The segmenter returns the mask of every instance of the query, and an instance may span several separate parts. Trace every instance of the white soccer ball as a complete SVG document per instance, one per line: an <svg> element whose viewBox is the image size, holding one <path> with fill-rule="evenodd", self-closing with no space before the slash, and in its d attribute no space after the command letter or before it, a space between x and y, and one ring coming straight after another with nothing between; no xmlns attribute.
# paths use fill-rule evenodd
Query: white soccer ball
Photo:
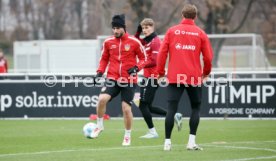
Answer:
<svg viewBox="0 0 276 161"><path fill-rule="evenodd" d="M93 131L96 127L96 124L91 122L86 124L85 124L83 128L83 132L85 137L90 138L91 138L91 135Z"/></svg>

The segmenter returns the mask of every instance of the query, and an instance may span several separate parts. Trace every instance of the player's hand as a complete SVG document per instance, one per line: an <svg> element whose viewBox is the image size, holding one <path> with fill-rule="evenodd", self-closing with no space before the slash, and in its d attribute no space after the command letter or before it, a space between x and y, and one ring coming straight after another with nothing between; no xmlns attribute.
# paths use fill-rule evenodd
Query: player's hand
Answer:
<svg viewBox="0 0 276 161"><path fill-rule="evenodd" d="M137 74L137 73L139 70L140 69L136 66L133 67L127 70L128 74L131 75Z"/></svg>
<svg viewBox="0 0 276 161"><path fill-rule="evenodd" d="M102 74L104 73L98 72L95 77L96 78L100 78L104 75Z"/></svg>
<svg viewBox="0 0 276 161"><path fill-rule="evenodd" d="M135 32L140 33L142 32L142 26L139 24L137 28L137 31Z"/></svg>
<svg viewBox="0 0 276 161"><path fill-rule="evenodd" d="M204 82L208 80L209 75L203 75L202 78L203 83Z"/></svg>
<svg viewBox="0 0 276 161"><path fill-rule="evenodd" d="M100 82L101 79L103 75L103 73L99 72L98 72L94 78L94 82L95 84Z"/></svg>
<svg viewBox="0 0 276 161"><path fill-rule="evenodd" d="M164 76L159 75L157 79L158 79L158 84L160 84L167 81L166 77Z"/></svg>

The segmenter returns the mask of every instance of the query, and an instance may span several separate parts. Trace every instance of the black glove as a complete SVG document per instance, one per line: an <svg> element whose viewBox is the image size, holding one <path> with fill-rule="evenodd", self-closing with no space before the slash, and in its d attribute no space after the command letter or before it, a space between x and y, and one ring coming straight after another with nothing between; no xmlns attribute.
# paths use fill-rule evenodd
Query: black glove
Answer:
<svg viewBox="0 0 276 161"><path fill-rule="evenodd" d="M103 75L103 73L99 72L98 72L94 78L94 82L95 84L98 83Z"/></svg>
<svg viewBox="0 0 276 161"><path fill-rule="evenodd" d="M139 23L139 26L137 28L137 33L141 33L142 31L142 27Z"/></svg>
<svg viewBox="0 0 276 161"><path fill-rule="evenodd" d="M127 71L129 75L131 75L136 74L139 70L140 69L136 66L133 67L129 69L127 70L129 71Z"/></svg>
<svg viewBox="0 0 276 161"><path fill-rule="evenodd" d="M99 78L103 76L103 73L99 72L98 72L95 77L95 78Z"/></svg>

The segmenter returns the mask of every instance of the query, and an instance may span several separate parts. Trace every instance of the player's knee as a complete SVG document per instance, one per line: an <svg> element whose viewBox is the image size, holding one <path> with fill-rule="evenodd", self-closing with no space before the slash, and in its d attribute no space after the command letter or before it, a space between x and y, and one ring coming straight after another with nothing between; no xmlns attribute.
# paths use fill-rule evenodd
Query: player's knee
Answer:
<svg viewBox="0 0 276 161"><path fill-rule="evenodd" d="M201 101L199 100L200 101L195 101L191 102L192 109L196 109L199 110L201 105Z"/></svg>
<svg viewBox="0 0 276 161"><path fill-rule="evenodd" d="M131 107L128 103L124 102L122 102L122 110L125 116L126 115L130 115L132 113L131 108Z"/></svg>
<svg viewBox="0 0 276 161"><path fill-rule="evenodd" d="M151 105L147 106L149 107L149 110L151 113L155 111L154 110L152 106Z"/></svg>
<svg viewBox="0 0 276 161"><path fill-rule="evenodd" d="M98 105L101 106L105 106L110 99L110 96L106 95L101 95L99 96Z"/></svg>
<svg viewBox="0 0 276 161"><path fill-rule="evenodd" d="M168 101L168 105L172 108L176 108L178 105L178 101L173 100L169 100L171 101Z"/></svg>
<svg viewBox="0 0 276 161"><path fill-rule="evenodd" d="M173 113L175 113L177 111L178 107L178 101L173 100L169 100L171 101L168 101L168 112Z"/></svg>
<svg viewBox="0 0 276 161"><path fill-rule="evenodd" d="M123 110L124 116L128 117L132 115L132 113L131 109L126 108Z"/></svg>

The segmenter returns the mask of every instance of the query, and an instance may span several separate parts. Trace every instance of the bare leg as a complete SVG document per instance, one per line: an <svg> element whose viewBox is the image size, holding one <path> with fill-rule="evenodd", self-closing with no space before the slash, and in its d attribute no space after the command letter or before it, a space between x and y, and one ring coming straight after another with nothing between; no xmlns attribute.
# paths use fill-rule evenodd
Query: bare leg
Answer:
<svg viewBox="0 0 276 161"><path fill-rule="evenodd" d="M99 97L99 99L97 107L97 114L99 118L102 118L106 111L106 106L108 102L111 98L111 96L107 94L100 94Z"/></svg>
<svg viewBox="0 0 276 161"><path fill-rule="evenodd" d="M132 112L131 107L130 105L123 101L122 104L122 108L124 119L125 129L127 130L131 130L132 124L133 116Z"/></svg>
<svg viewBox="0 0 276 161"><path fill-rule="evenodd" d="M111 96L107 94L100 94L99 97L99 99L97 107L97 117L98 115L97 122L97 128L94 129L91 135L91 138L97 138L102 131L104 130L103 121L103 117L106 111L106 106L107 102L111 99Z"/></svg>
<svg viewBox="0 0 276 161"><path fill-rule="evenodd" d="M131 110L131 106L125 102L123 100L122 104L122 108L124 119L125 128L125 132L123 141L122 145L125 146L129 146L131 143L131 131L132 123L133 115Z"/></svg>

